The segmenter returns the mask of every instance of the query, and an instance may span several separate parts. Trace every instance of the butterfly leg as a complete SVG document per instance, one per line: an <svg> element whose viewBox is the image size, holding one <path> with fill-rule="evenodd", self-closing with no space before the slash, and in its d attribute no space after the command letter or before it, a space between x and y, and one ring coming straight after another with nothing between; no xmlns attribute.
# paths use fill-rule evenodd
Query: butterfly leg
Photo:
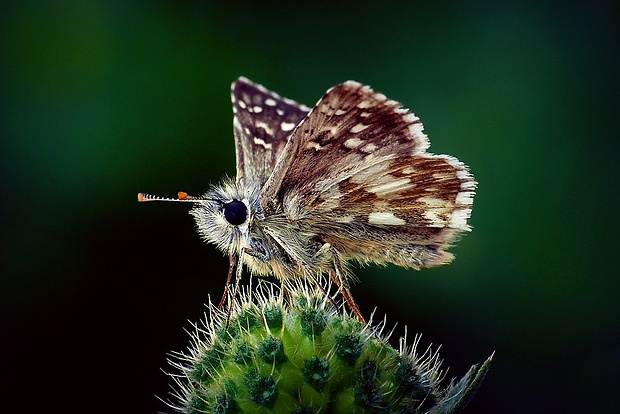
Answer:
<svg viewBox="0 0 620 414"><path fill-rule="evenodd" d="M240 259L238 265L237 263L235 281L232 289L232 293L230 297L230 301L228 313L227 317L226 328L227 329L229 325L232 311L238 293L240 281L242 276L243 266L243 261ZM241 255L247 252L245 248L242 248L240 254ZM228 279L230 280L232 272L232 267L229 271Z"/></svg>
<svg viewBox="0 0 620 414"><path fill-rule="evenodd" d="M331 254L331 259L334 266L328 272L331 279L337 286L342 296L351 310L359 321L365 324L366 322L359 309L350 291L348 282L345 276L344 268L337 252L330 244L326 243L321 247L320 251L328 250Z"/></svg>
<svg viewBox="0 0 620 414"><path fill-rule="evenodd" d="M222 309L223 305L227 298L230 300L227 318L226 327L227 329L230 321L231 314L238 291L243 269L243 261L241 260L237 261L237 256L233 254L230 258L230 264L226 283L224 293L217 309ZM267 256L255 250L243 247L241 250L240 255L247 254L260 260L267 261ZM231 289L232 273L236 265L235 280Z"/></svg>
<svg viewBox="0 0 620 414"><path fill-rule="evenodd" d="M338 271L330 270L330 276L335 283L337 284L341 294L356 317L361 323L366 324L366 322L360 311L358 306L355 301L349 289L348 283L342 280L338 275L340 272Z"/></svg>
<svg viewBox="0 0 620 414"><path fill-rule="evenodd" d="M218 306L218 309L221 310L228 295L230 288L233 270L234 269L237 262L237 256L235 255L231 255L230 257L228 274L223 294Z"/></svg>
<svg viewBox="0 0 620 414"><path fill-rule="evenodd" d="M258 260L263 262L267 262L270 258L265 254L251 248L245 247L244 246L241 250L241 254L248 254L248 255L253 257Z"/></svg>

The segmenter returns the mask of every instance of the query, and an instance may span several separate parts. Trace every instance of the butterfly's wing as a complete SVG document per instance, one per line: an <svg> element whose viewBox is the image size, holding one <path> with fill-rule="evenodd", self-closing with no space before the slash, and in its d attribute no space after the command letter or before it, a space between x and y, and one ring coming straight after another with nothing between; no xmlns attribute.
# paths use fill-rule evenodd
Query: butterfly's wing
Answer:
<svg viewBox="0 0 620 414"><path fill-rule="evenodd" d="M269 212L280 211L309 234L314 234L323 242L328 243L345 258L366 262L391 263L412 268L429 267L449 262L454 257L444 250L459 232L470 230L466 220L470 217L476 183L466 166L453 157L426 153L429 143L419 118L396 102L356 82L349 81L330 89L295 129L281 157L261 194L263 207Z"/></svg>
<svg viewBox="0 0 620 414"><path fill-rule="evenodd" d="M231 90L234 118L234 130L236 146L237 176L237 181L250 180L261 185L266 181L274 168L275 164L295 126L299 124L308 112L308 108L289 99L283 98L261 86L241 77L232 84Z"/></svg>

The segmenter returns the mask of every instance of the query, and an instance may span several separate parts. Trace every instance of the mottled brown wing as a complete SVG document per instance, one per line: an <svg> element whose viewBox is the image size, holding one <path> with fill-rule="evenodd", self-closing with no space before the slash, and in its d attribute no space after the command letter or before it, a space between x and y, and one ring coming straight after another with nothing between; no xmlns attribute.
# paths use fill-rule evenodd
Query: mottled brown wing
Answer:
<svg viewBox="0 0 620 414"><path fill-rule="evenodd" d="M231 90L234 118L234 130L236 146L237 174L237 181L248 179L262 186L270 175L278 158L294 128L307 114L310 109L289 99L283 98L261 86L241 77L232 84Z"/></svg>
<svg viewBox="0 0 620 414"><path fill-rule="evenodd" d="M466 166L453 157L426 153L429 143L419 118L393 101L365 86L349 81L330 89L295 129L281 159L263 190L263 207L269 212L279 210L309 233L332 245L343 257L364 262L389 263L415 268L434 266L452 261L452 255L444 250L459 232L470 230L467 221L471 212L475 183Z"/></svg>

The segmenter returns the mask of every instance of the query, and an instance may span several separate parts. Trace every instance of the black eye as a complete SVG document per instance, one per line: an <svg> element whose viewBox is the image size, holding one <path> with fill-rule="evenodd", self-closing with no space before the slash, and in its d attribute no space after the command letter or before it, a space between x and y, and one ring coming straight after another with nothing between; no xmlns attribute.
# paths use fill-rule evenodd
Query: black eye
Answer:
<svg viewBox="0 0 620 414"><path fill-rule="evenodd" d="M233 200L233 201L224 205L224 215L226 219L230 224L234 225L238 225L242 224L246 221L247 215L247 209L244 203L237 200Z"/></svg>

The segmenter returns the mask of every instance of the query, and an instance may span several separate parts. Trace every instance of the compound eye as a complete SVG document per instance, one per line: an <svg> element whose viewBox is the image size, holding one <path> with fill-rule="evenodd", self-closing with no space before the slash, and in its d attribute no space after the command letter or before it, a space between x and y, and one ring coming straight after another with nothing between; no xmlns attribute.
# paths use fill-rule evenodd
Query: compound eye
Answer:
<svg viewBox="0 0 620 414"><path fill-rule="evenodd" d="M246 221L247 217L247 209L246 205L242 202L237 200L233 200L233 201L224 205L224 214L225 218L230 224L235 225L241 225Z"/></svg>

